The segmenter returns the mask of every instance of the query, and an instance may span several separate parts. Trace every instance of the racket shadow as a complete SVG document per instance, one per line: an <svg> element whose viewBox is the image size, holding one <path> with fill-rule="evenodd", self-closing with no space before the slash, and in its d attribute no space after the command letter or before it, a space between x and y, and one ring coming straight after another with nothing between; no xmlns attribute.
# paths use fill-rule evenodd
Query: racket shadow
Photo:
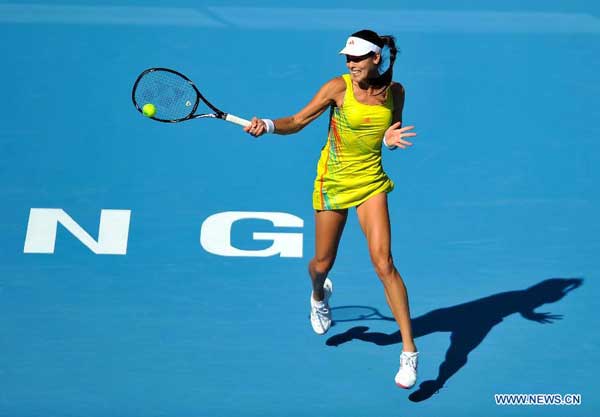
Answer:
<svg viewBox="0 0 600 417"><path fill-rule="evenodd" d="M332 307L331 310L333 319L332 326L334 326L340 323L363 321L395 321L394 317L385 316L380 313L378 309L369 306L353 305L345 306Z"/></svg>
<svg viewBox="0 0 600 417"><path fill-rule="evenodd" d="M417 402L426 400L439 391L454 374L467 364L469 355L485 338L492 329L510 315L518 313L522 318L542 324L550 324L563 316L535 311L538 307L559 301L570 292L583 284L583 278L555 278L542 281L526 289L503 292L457 305L434 310L411 320L415 339L436 332L450 332L450 344L435 380L424 381L409 397L410 401ZM368 331L370 327L357 326L331 337L325 342L329 346L338 346L353 341L358 340L384 346L402 343L400 332L386 333ZM339 320L335 318L336 310L349 309L358 307L378 311L372 307L348 306L331 310L336 322L370 320L370 318L358 316L353 320ZM380 315L383 320L390 319Z"/></svg>

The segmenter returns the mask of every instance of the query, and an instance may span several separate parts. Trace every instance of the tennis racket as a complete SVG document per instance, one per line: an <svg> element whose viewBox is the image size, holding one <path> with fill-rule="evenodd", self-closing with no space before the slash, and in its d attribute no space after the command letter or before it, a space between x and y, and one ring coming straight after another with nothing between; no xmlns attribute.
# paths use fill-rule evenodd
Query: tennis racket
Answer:
<svg viewBox="0 0 600 417"><path fill-rule="evenodd" d="M154 114L146 116L153 120L168 123L174 123L201 118L211 118L222 119L244 127L250 125L249 121L222 111L216 107L205 98L193 82L186 76L174 70L165 68L151 68L142 72L137 78L133 86L132 95L133 104L139 112L143 114L143 107L147 104L152 104L155 109ZM196 113L201 100L214 113Z"/></svg>

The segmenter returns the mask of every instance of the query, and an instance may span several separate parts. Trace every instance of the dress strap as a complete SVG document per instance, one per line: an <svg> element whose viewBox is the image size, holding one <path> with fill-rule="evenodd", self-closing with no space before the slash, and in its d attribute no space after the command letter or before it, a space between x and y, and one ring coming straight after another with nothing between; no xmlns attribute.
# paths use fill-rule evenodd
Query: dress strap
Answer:
<svg viewBox="0 0 600 417"><path fill-rule="evenodd" d="M342 76L344 80L346 85L346 89L344 99L344 104L349 104L355 102L356 100L354 96L352 82L349 74L343 74Z"/></svg>

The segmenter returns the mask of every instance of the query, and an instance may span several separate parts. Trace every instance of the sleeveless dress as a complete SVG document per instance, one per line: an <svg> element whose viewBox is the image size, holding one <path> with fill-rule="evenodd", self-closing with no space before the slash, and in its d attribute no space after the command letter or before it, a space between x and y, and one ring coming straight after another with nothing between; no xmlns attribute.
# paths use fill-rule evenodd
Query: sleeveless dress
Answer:
<svg viewBox="0 0 600 417"><path fill-rule="evenodd" d="M359 205L376 194L393 191L394 185L383 170L381 162L382 141L385 131L391 124L393 116L393 98L388 86L386 103L379 105L368 105L358 102L354 95L350 74L344 74L343 78L346 84L346 88L342 108L333 107L327 141L321 152L317 167L317 175L314 182L313 205L314 210L330 210L347 208Z"/></svg>

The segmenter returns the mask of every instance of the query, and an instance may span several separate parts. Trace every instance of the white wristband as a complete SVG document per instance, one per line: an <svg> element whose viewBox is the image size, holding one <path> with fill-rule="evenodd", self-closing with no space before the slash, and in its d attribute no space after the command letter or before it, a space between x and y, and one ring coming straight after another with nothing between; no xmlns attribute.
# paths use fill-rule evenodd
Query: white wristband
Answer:
<svg viewBox="0 0 600 417"><path fill-rule="evenodd" d="M274 133L275 129L274 122L270 119L262 119L266 126L266 132L269 133Z"/></svg>
<svg viewBox="0 0 600 417"><path fill-rule="evenodd" d="M393 146L388 145L386 139L384 135L383 140L383 144L390 150L394 150L398 147L394 145L391 145Z"/></svg>

